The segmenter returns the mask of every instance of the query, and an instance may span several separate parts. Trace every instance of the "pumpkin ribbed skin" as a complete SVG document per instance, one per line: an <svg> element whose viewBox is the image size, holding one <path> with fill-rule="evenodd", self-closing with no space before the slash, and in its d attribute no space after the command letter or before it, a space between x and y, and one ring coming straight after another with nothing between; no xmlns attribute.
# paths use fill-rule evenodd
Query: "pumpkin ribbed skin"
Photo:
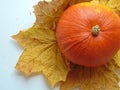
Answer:
<svg viewBox="0 0 120 90"><path fill-rule="evenodd" d="M106 63L110 60L112 59L112 58L116 53L120 47L120 20L119 16L110 9L107 7L103 5L99 5L87 3L81 3L72 6L65 11L61 17L58 23L56 31L56 35L59 47L65 57L70 61L76 64L83 65L89 67L93 67L102 65ZM97 33L97 35L92 34L92 30L96 25L99 26L99 33Z"/></svg>

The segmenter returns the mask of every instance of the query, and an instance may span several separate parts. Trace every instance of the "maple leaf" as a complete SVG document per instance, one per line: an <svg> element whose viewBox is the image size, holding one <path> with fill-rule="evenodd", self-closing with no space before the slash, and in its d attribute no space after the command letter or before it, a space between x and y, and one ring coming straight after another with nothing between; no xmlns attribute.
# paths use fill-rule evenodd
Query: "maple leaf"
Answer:
<svg viewBox="0 0 120 90"><path fill-rule="evenodd" d="M43 43L51 43L56 42L55 33L51 31L38 26L39 25L33 25L32 27L27 30L23 30L21 31L16 35L11 36L16 40L17 40L18 43L24 48L31 48ZM48 35L49 33L49 37Z"/></svg>
<svg viewBox="0 0 120 90"><path fill-rule="evenodd" d="M42 29L37 25L35 25L29 29L25 31L21 31L16 35L13 36L13 38L17 40L24 48L24 50L21 56L20 57L18 62L16 66L16 69L24 73L28 76L29 75L36 73L41 73L41 72L46 76L50 83L51 87L53 87L57 82L61 81L65 81L67 76L67 74L69 70L69 63L65 60L60 51L57 45L56 39L55 36L55 32L51 30Z"/></svg>
<svg viewBox="0 0 120 90"><path fill-rule="evenodd" d="M92 0L91 3L99 4L103 4L107 6L113 10L114 11L120 16L120 0Z"/></svg>
<svg viewBox="0 0 120 90"><path fill-rule="evenodd" d="M114 59L116 64L120 67L120 49L115 56L112 58Z"/></svg>
<svg viewBox="0 0 120 90"><path fill-rule="evenodd" d="M36 24L37 24L45 28L48 28L52 30L55 30L56 26L57 23L61 15L68 6L68 5L70 1L71 0L53 0L50 2L45 1L41 1L36 5L34 7L34 12L36 16Z"/></svg>
<svg viewBox="0 0 120 90"><path fill-rule="evenodd" d="M120 80L116 73L114 72L119 68L115 65L114 60L112 60L112 61L107 64L106 64L102 66L93 68L89 68L81 66L74 65L73 64L72 69L69 73L66 81L61 84L61 86L60 90L75 90L73 89L77 88L81 90L119 90L120 88L118 85L119 80Z"/></svg>
<svg viewBox="0 0 120 90"><path fill-rule="evenodd" d="M69 6L70 4L70 6L78 3L86 2L90 2L92 0L70 0Z"/></svg>

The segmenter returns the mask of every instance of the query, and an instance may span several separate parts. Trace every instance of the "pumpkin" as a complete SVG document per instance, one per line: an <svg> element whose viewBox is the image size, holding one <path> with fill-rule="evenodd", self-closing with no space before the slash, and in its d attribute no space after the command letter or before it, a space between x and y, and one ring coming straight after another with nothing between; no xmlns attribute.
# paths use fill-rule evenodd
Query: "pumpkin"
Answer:
<svg viewBox="0 0 120 90"><path fill-rule="evenodd" d="M94 67L102 65L106 63L110 60L112 59L112 58L116 53L120 47L120 19L118 15L106 6L102 5L87 3L81 3L74 5L65 10L63 14L61 15L60 20L59 20L57 25L56 32L57 41L61 51L65 57L67 59L73 63L75 64L82 65L88 67Z"/></svg>

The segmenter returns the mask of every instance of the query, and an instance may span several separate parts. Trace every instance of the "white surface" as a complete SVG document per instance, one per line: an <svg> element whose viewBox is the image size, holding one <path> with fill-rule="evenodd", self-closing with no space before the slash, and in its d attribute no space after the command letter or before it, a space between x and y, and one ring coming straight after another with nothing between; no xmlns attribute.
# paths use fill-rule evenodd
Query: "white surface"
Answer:
<svg viewBox="0 0 120 90"><path fill-rule="evenodd" d="M19 30L27 29L29 27L34 23L35 19L35 17L33 13L32 14L33 10L32 6L36 4L39 1L37 0L0 0L0 36L0 90L58 90L58 88L52 89L50 89L49 85L45 78L41 75L35 76L29 78L25 78L24 75L21 74L16 71L15 68L14 68L18 60L18 59L22 52L22 48L19 47L10 36L19 32Z"/></svg>

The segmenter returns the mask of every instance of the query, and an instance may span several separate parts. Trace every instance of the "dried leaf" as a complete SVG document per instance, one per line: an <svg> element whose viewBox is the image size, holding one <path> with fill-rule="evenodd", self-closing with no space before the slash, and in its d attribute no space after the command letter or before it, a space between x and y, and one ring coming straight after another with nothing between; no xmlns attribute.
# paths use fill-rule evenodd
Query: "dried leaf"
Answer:
<svg viewBox="0 0 120 90"><path fill-rule="evenodd" d="M81 90L120 90L120 87L118 85L119 80L120 80L116 73L115 72L118 68L114 62L113 62L114 60L111 61L111 62L105 65L99 67L91 68L84 67L80 66L76 66L76 64L69 73L66 81L61 84L61 86L60 90L74 90L74 88L77 88Z"/></svg>
<svg viewBox="0 0 120 90"><path fill-rule="evenodd" d="M34 26L26 31L21 31L21 32L14 36L13 36L24 48L25 49L23 53L20 57L18 62L16 66L16 69L24 73L26 74L24 75L30 75L35 73L39 73L41 72L46 76L50 83L51 87L53 87L57 82L61 81L65 81L67 76L67 74L69 70L69 64L63 57L60 52L56 42L55 34L56 33L51 30L41 30L39 26L34 25Z"/></svg>
<svg viewBox="0 0 120 90"><path fill-rule="evenodd" d="M111 8L120 16L120 0L110 0L107 5L107 6Z"/></svg>
<svg viewBox="0 0 120 90"><path fill-rule="evenodd" d="M55 34L56 33L50 30L48 30L38 26L39 25L33 25L32 27L27 30L23 30L18 33L17 35L13 35L12 37L24 48L30 48L31 46L31 48L36 46L40 44L47 43L45 44L49 43L53 43L56 42Z"/></svg>
<svg viewBox="0 0 120 90"><path fill-rule="evenodd" d="M112 58L114 59L116 64L120 67L120 49L115 56Z"/></svg>
<svg viewBox="0 0 120 90"><path fill-rule="evenodd" d="M91 3L99 4L103 4L107 6L113 10L114 11L120 16L120 0L92 0Z"/></svg>
<svg viewBox="0 0 120 90"><path fill-rule="evenodd" d="M68 4L70 0L52 0L52 2L41 1L37 4L39 5L34 6L34 10L36 10L34 12L36 16L36 24L37 24L45 28L49 28L50 29L55 30L56 25L61 15L68 6Z"/></svg>
<svg viewBox="0 0 120 90"><path fill-rule="evenodd" d="M78 3L87 2L92 1L90 0L70 0L69 6L70 4L70 6Z"/></svg>
<svg viewBox="0 0 120 90"><path fill-rule="evenodd" d="M106 5L109 1L110 0L92 0L91 3L98 4L102 4Z"/></svg>

